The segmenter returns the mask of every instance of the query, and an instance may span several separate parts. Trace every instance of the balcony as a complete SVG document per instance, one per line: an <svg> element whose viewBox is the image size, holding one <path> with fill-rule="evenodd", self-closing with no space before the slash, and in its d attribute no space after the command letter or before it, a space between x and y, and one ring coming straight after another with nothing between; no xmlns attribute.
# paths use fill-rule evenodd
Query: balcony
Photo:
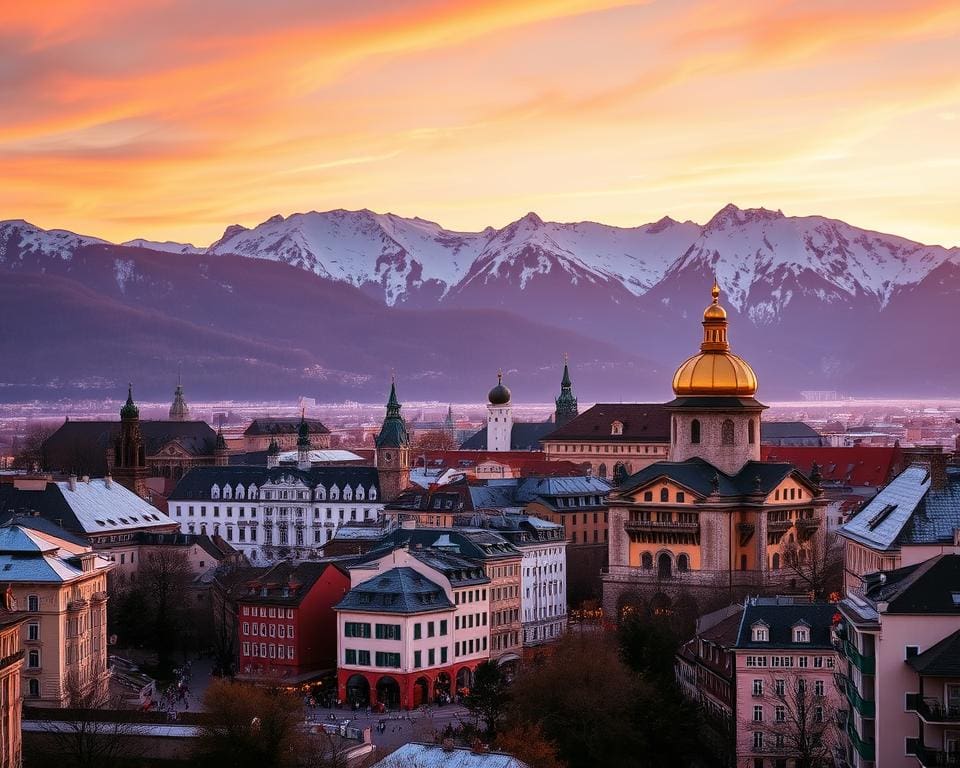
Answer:
<svg viewBox="0 0 960 768"><path fill-rule="evenodd" d="M853 718L848 718L846 725L846 733L851 744L863 760L870 761L875 761L875 744L872 742L868 742L862 739L855 729Z"/></svg>
<svg viewBox="0 0 960 768"><path fill-rule="evenodd" d="M782 535L785 533L791 528L793 524L791 520L787 519L788 520L768 520L767 525L767 533L772 534Z"/></svg>
<svg viewBox="0 0 960 768"><path fill-rule="evenodd" d="M624 523L625 530L629 532L637 532L654 533L665 532L688 533L698 534L700 530L700 523L696 523L673 521L661 521L629 520Z"/></svg>
<svg viewBox="0 0 960 768"><path fill-rule="evenodd" d="M22 660L24 656L24 650L21 649L0 659L0 671Z"/></svg>
<svg viewBox="0 0 960 768"><path fill-rule="evenodd" d="M797 529L800 534L809 536L819 528L820 522L819 518L802 518L796 521L796 525Z"/></svg>
<svg viewBox="0 0 960 768"><path fill-rule="evenodd" d="M99 591L94 593L90 596L91 602L102 602L107 600L108 595L106 591Z"/></svg>
<svg viewBox="0 0 960 768"><path fill-rule="evenodd" d="M953 751L949 752L927 747L922 745L916 745L913 752L920 763L925 768L955 768L960 765L960 752Z"/></svg>
<svg viewBox="0 0 960 768"><path fill-rule="evenodd" d="M82 598L69 601L67 605L67 610L71 612L81 611L87 608L88 604L87 600Z"/></svg>
<svg viewBox="0 0 960 768"><path fill-rule="evenodd" d="M907 701L907 710L916 712L926 722L932 724L948 724L960 722L960 705L945 705L935 697L922 697L918 694L908 694Z"/></svg>
<svg viewBox="0 0 960 768"><path fill-rule="evenodd" d="M853 644L844 639L843 644L844 655L864 674L875 675L875 658L865 656L858 651Z"/></svg>
<svg viewBox="0 0 960 768"><path fill-rule="evenodd" d="M875 701L864 699L857 690L852 681L848 681L844 688L848 702L854 707L863 718L871 719L875 718Z"/></svg>

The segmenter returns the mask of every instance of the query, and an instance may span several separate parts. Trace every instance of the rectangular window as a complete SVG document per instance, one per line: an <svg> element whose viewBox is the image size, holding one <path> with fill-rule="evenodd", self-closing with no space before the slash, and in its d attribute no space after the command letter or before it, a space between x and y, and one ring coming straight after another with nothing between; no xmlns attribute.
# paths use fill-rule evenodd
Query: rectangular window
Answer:
<svg viewBox="0 0 960 768"><path fill-rule="evenodd" d="M754 679L752 687L753 692L753 696L763 696L763 681L760 679Z"/></svg>
<svg viewBox="0 0 960 768"><path fill-rule="evenodd" d="M414 652L414 660L413 664L414 668L418 668L422 667L422 653L419 649Z"/></svg>
<svg viewBox="0 0 960 768"><path fill-rule="evenodd" d="M786 717L786 713L785 706L781 705L777 705L775 708L775 718L776 722L781 723L785 722Z"/></svg>
<svg viewBox="0 0 960 768"><path fill-rule="evenodd" d="M824 695L824 681L820 680L816 680L814 686L814 691L815 695L819 697Z"/></svg>
<svg viewBox="0 0 960 768"><path fill-rule="evenodd" d="M370 650L359 650L357 657L359 665L364 666L370 666Z"/></svg>
<svg viewBox="0 0 960 768"><path fill-rule="evenodd" d="M377 651L375 655L376 666L381 667L396 668L400 668L401 664L400 659L400 653L395 653L383 652Z"/></svg>
<svg viewBox="0 0 960 768"><path fill-rule="evenodd" d="M440 620L439 625L439 636L447 636L447 620ZM432 627L432 621L431 624ZM431 635L432 637L432 632Z"/></svg>
<svg viewBox="0 0 960 768"><path fill-rule="evenodd" d="M435 624L432 620L427 623L427 637L434 637L435 631Z"/></svg>
<svg viewBox="0 0 960 768"><path fill-rule="evenodd" d="M35 622L28 624L28 640L39 640L39 635L40 629L39 624Z"/></svg>
<svg viewBox="0 0 960 768"><path fill-rule="evenodd" d="M428 661L430 666L434 666L436 662L435 655L435 649L431 648L428 651Z"/></svg>
<svg viewBox="0 0 960 768"><path fill-rule="evenodd" d="M344 627L344 636L346 637L371 638L371 626L369 623L351 622L345 622Z"/></svg>
<svg viewBox="0 0 960 768"><path fill-rule="evenodd" d="M377 623L375 626L375 639L397 640L401 640L401 626L398 624L383 624Z"/></svg>
<svg viewBox="0 0 960 768"><path fill-rule="evenodd" d="M356 665L357 661L357 654L356 650L352 649L346 649L344 653L344 660L345 664Z"/></svg>
<svg viewBox="0 0 960 768"><path fill-rule="evenodd" d="M447 663L448 650L446 646L442 646L440 650L440 663L442 664Z"/></svg>
<svg viewBox="0 0 960 768"><path fill-rule="evenodd" d="M295 658L295 653L294 646L287 646L287 659L290 660L294 660Z"/></svg>
<svg viewBox="0 0 960 768"><path fill-rule="evenodd" d="M249 656L250 654L250 644L249 642L246 642L242 643L242 652L244 656Z"/></svg>
<svg viewBox="0 0 960 768"><path fill-rule="evenodd" d="M763 732L754 732L753 735L753 749L759 751L763 749Z"/></svg>
<svg viewBox="0 0 960 768"><path fill-rule="evenodd" d="M755 705L753 708L753 722L763 722L763 705Z"/></svg>

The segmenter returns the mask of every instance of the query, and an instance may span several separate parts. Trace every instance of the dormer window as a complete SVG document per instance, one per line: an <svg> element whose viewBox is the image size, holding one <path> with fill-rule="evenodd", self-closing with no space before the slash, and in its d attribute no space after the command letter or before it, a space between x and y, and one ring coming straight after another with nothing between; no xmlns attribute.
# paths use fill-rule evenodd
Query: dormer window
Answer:
<svg viewBox="0 0 960 768"><path fill-rule="evenodd" d="M371 486L368 496L370 501L375 501L377 497L377 493L375 488Z"/></svg>
<svg viewBox="0 0 960 768"><path fill-rule="evenodd" d="M228 484L225 484L223 491L223 499L230 499L232 496L232 490Z"/></svg>
<svg viewBox="0 0 960 768"><path fill-rule="evenodd" d="M211 499L220 499L220 489L218 485L214 484L211 489Z"/></svg>
<svg viewBox="0 0 960 768"><path fill-rule="evenodd" d="M338 500L339 496L339 490L337 486L333 485L330 490L330 500Z"/></svg>
<svg viewBox="0 0 960 768"><path fill-rule="evenodd" d="M614 436L621 436L623 433L623 423L619 421L614 421L611 425L611 430L610 434Z"/></svg>
<svg viewBox="0 0 960 768"><path fill-rule="evenodd" d="M800 624L802 625L795 625L792 629L792 637L794 643L810 643L810 631L808 626Z"/></svg>
<svg viewBox="0 0 960 768"><path fill-rule="evenodd" d="M769 642L769 626L763 622L756 622L751 627L751 640L754 642Z"/></svg>
<svg viewBox="0 0 960 768"><path fill-rule="evenodd" d="M236 498L239 499L243 499L244 497L244 489L242 485L240 484L239 483L236 489Z"/></svg>

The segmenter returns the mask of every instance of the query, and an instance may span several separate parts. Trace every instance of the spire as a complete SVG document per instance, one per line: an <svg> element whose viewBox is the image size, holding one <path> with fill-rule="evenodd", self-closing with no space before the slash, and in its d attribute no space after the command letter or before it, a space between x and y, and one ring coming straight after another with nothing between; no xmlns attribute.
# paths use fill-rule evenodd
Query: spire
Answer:
<svg viewBox="0 0 960 768"><path fill-rule="evenodd" d="M711 290L712 302L705 310L703 318L704 336L700 351L707 352L722 352L730 349L727 334L728 327L727 314L725 310L719 303L720 288L715 276Z"/></svg>
<svg viewBox="0 0 960 768"><path fill-rule="evenodd" d="M297 444L298 450L309 450L310 446L309 427L305 419L305 408L302 407L300 423L298 429L298 437Z"/></svg>
<svg viewBox="0 0 960 768"><path fill-rule="evenodd" d="M390 393L386 407L386 414L380 431L375 440L376 447L399 447L409 445L409 437L401 413L402 406L398 399L396 392L395 377L391 376L391 386Z"/></svg>
<svg viewBox="0 0 960 768"><path fill-rule="evenodd" d="M173 401L169 410L169 419L173 421L186 421L189 417L189 408L185 401L183 391L181 380L181 375L178 366L178 378Z"/></svg>
<svg viewBox="0 0 960 768"><path fill-rule="evenodd" d="M554 421L559 426L566 424L578 415L578 402L572 391L572 384L569 373L568 360L567 354L565 352L563 373L561 381L561 391L555 402L556 406Z"/></svg>
<svg viewBox="0 0 960 768"><path fill-rule="evenodd" d="M218 428L216 438L216 451L223 451L227 450L227 446L223 435L222 428L222 416L218 421Z"/></svg>
<svg viewBox="0 0 960 768"><path fill-rule="evenodd" d="M121 419L135 419L139 417L139 409L135 404L132 397L132 382L128 386L128 396L126 402L120 411Z"/></svg>

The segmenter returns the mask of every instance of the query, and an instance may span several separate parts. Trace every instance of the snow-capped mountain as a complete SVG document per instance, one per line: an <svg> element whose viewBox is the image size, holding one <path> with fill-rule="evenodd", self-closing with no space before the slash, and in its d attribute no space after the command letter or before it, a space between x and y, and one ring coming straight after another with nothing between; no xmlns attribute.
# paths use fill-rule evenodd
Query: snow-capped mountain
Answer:
<svg viewBox="0 0 960 768"><path fill-rule="evenodd" d="M147 327L177 329L177 322L194 322L207 333L225 333L222 350L231 362L262 357L285 329L323 327L325 342L294 364L287 361L280 382L313 354L332 353L331 332L355 351L321 364L338 367L345 381L366 382L376 365L423 358L421 375L448 394L456 390L452 375L471 378L469 365L509 356L545 374L549 367L533 358L559 359L564 346L603 349L604 364L620 375L603 375L593 397L632 398L616 386L640 374L662 384L663 391L633 394L634 399L666 396L672 368L699 343L699 317L715 274L731 317L731 336L735 349L753 362L769 394L789 397L804 388L838 389L853 393L942 392L960 375L960 362L933 345L913 343L960 302L960 249L925 245L818 216L788 217L780 212L727 205L703 225L669 219L627 229L595 223L546 223L533 212L502 228L456 233L429 221L363 211L314 212L274 217L252 228L232 224L209 248L137 239L119 245L61 230L44 230L20 220L0 222L0 271L22 276L36 296L56 295L57 308L44 310L42 297L24 306L51 316L70 302L92 309L91 328L108 327L103 309L160 313ZM307 270L313 296L302 308L270 303L251 316L237 299L239 276L254 268L263 286L275 277L288 295L291 276ZM410 342L374 338L381 328L414 328L420 329ZM443 361L431 357L435 336L454 334L456 341ZM239 353L237 337L241 334L262 346ZM452 363L468 338L471 363ZM380 307L378 326L358 321ZM522 334L537 335L534 354L527 346ZM344 299L326 316L338 291ZM17 327L14 315L4 327Z"/></svg>
<svg viewBox="0 0 960 768"><path fill-rule="evenodd" d="M195 246L189 243L182 243L171 241L153 241L140 238L126 241L120 245L129 247L140 248L171 253L194 254L204 253L206 249Z"/></svg>

